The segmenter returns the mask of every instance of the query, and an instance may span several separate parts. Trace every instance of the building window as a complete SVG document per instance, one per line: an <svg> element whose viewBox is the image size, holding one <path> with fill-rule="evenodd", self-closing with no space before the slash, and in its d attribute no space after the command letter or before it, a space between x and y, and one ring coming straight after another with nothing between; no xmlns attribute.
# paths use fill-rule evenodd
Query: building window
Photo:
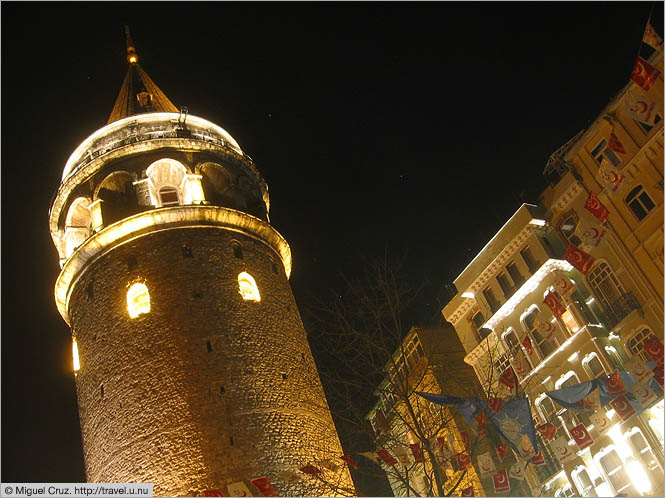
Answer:
<svg viewBox="0 0 665 498"><path fill-rule="evenodd" d="M634 427L624 434L634 451L633 452L637 459L642 464L644 470L653 477L653 482L662 482L664 476L663 471L651 447L641 431L638 427ZM639 489L643 494L651 490L651 482L646 482L642 483L636 483ZM628 466L630 471L630 463Z"/></svg>
<svg viewBox="0 0 665 498"><path fill-rule="evenodd" d="M138 317L139 315L149 313L151 308L149 292L147 286L143 283L133 283L127 293L127 311L131 319Z"/></svg>
<svg viewBox="0 0 665 498"><path fill-rule="evenodd" d="M161 206L175 205L179 204L179 199L177 189L171 186L163 186L159 191L160 200L161 202Z"/></svg>
<svg viewBox="0 0 665 498"><path fill-rule="evenodd" d="M604 369L600 360L596 353L589 353L582 361L582 365L585 371L590 378L590 379L594 379L604 373Z"/></svg>
<svg viewBox="0 0 665 498"><path fill-rule="evenodd" d="M652 130L654 126L660 122L662 118L659 114L656 114L654 119L654 123L653 125L649 125L638 120L634 120L644 132L646 134L647 134Z"/></svg>
<svg viewBox="0 0 665 498"><path fill-rule="evenodd" d="M567 434L565 431L561 431L561 420L556 415L557 408L555 406L553 401L546 394L542 394L539 398L536 399L536 408L543 422L551 422L557 429L557 435L563 435L567 438Z"/></svg>
<svg viewBox="0 0 665 498"><path fill-rule="evenodd" d="M75 373L79 371L80 369L79 353L78 349L78 345L76 339L73 339L72 344L73 365L73 369Z"/></svg>
<svg viewBox="0 0 665 498"><path fill-rule="evenodd" d="M496 298L491 288L488 287L483 290L483 294L485 298L492 313L495 313L500 307L499 303Z"/></svg>
<svg viewBox="0 0 665 498"><path fill-rule="evenodd" d="M514 288L509 281L505 273L501 273L497 276L497 280L503 292L506 299L510 298L514 292Z"/></svg>
<svg viewBox="0 0 665 498"><path fill-rule="evenodd" d="M606 480L611 484L614 489L616 494L622 493L626 496L637 496L637 490L633 489L631 485L632 483L631 479L623 465L622 461L613 445L610 445L593 456L605 476Z"/></svg>
<svg viewBox="0 0 665 498"><path fill-rule="evenodd" d="M506 266L507 271L514 283L515 287L520 287L525 281L524 277L521 274L513 261Z"/></svg>
<svg viewBox="0 0 665 498"><path fill-rule="evenodd" d="M479 310L478 312L474 314L471 320L477 331L481 329L483 324L485 323L485 319L483 315Z"/></svg>
<svg viewBox="0 0 665 498"><path fill-rule="evenodd" d="M627 342L628 348L632 356L637 355L642 361L646 362L652 359L646 354L643 348L643 344L653 335L651 331L647 328L644 328L633 335Z"/></svg>
<svg viewBox="0 0 665 498"><path fill-rule="evenodd" d="M536 272L538 268L539 264L537 260L534 257L529 247L527 245L520 253L520 254L531 274Z"/></svg>
<svg viewBox="0 0 665 498"><path fill-rule="evenodd" d="M241 246L237 242L233 242L235 243L232 243L232 247L234 255L237 259L243 259L243 251Z"/></svg>
<svg viewBox="0 0 665 498"><path fill-rule="evenodd" d="M151 93L145 92L141 92L136 95L136 97L140 106L145 108L152 107L153 97Z"/></svg>
<svg viewBox="0 0 665 498"><path fill-rule="evenodd" d="M574 234L577 228L577 220L574 216L570 216L560 223L559 228L561 232L565 239L575 246L579 246L581 243L581 239Z"/></svg>
<svg viewBox="0 0 665 498"><path fill-rule="evenodd" d="M540 353L543 359L555 350L554 344L541 333L536 326L536 320L541 311L535 306L524 317L522 320L522 324L526 333L533 338L533 345Z"/></svg>
<svg viewBox="0 0 665 498"><path fill-rule="evenodd" d="M260 294L258 288L254 279L251 275L246 272L241 272L238 277L239 292L244 300L254 301L259 302L261 299Z"/></svg>
<svg viewBox="0 0 665 498"><path fill-rule="evenodd" d="M625 201L638 220L639 221L643 220L647 215L655 206L655 204L642 185L638 185L626 196Z"/></svg>
<svg viewBox="0 0 665 498"><path fill-rule="evenodd" d="M590 271L587 277L588 282L591 288L604 310L611 309L613 304L622 297L625 293L624 289L614 275L611 269L607 263L601 261L594 269Z"/></svg>
<svg viewBox="0 0 665 498"><path fill-rule="evenodd" d="M581 465L572 471L572 477L576 485L582 496L588 497L592 497L597 496L594 487L592 479L591 479L585 466Z"/></svg>
<svg viewBox="0 0 665 498"><path fill-rule="evenodd" d="M567 330L572 334L578 331L581 327L581 325L575 317L570 310L566 310L561 316L560 318Z"/></svg>
<svg viewBox="0 0 665 498"><path fill-rule="evenodd" d="M510 329L503 333L502 337L510 353L515 362L514 367L515 372L522 378L527 372L522 369L531 370L531 366L526 353L522 349L522 347L517 335L513 329Z"/></svg>
<svg viewBox="0 0 665 498"><path fill-rule="evenodd" d="M620 165L621 161L614 152L610 149L606 140L602 139L598 144L592 151L592 155L596 161L601 165L603 158L610 162L613 166L617 167Z"/></svg>
<svg viewBox="0 0 665 498"><path fill-rule="evenodd" d="M508 354L504 353L496 360L494 364L495 372L497 376L503 374L507 370L510 365L510 359Z"/></svg>
<svg viewBox="0 0 665 498"><path fill-rule="evenodd" d="M146 175L149 179L147 187L151 203L158 207L180 204L187 171L184 165L170 158L163 158L151 164L146 170ZM145 191L145 186L141 188Z"/></svg>

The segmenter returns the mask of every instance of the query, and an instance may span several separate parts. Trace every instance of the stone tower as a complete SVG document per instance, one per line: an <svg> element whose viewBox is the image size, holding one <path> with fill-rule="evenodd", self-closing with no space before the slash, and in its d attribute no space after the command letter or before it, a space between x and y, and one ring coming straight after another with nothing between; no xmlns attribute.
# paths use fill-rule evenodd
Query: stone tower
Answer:
<svg viewBox="0 0 665 498"><path fill-rule="evenodd" d="M49 214L50 231L60 256L61 269L55 288L56 305L72 332L75 372L87 479L91 482L153 482L156 496L202 496L207 489L233 493L230 483L244 482L252 494L260 493L249 481L266 475L278 495L316 496L337 493L321 480L298 471L301 466L330 458L341 466L337 471L324 470L324 479L352 489L349 473L341 464L342 451L290 286L291 256L289 245L269 223L268 187L251 160L224 129L202 118L179 111L140 67L134 45L127 35L128 71L107 125L90 135L70 156Z"/></svg>

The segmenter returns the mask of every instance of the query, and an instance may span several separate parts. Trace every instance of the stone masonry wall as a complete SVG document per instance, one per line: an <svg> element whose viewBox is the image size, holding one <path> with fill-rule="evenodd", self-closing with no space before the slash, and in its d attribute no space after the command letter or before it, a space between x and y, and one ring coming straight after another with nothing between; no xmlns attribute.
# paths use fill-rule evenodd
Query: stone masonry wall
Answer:
<svg viewBox="0 0 665 498"><path fill-rule="evenodd" d="M193 227L154 232L114 248L87 268L75 284L70 301L72 332L78 343L81 368L76 376L87 478L93 482L154 482L155 496L203 496L203 491L265 475L280 496L334 495L334 491L296 469L322 458L338 459L342 452L292 292L279 257L263 244L239 233L214 227ZM151 311L132 320L127 313L126 294L130 284L144 281L150 292ZM238 290L237 275L243 270L254 276L261 295L261 302L244 301ZM277 472L294 469L301 479L288 484ZM339 484L352 488L348 470L344 470ZM233 254L234 240L242 247L242 259ZM192 257L183 257L184 244L190 245Z"/></svg>

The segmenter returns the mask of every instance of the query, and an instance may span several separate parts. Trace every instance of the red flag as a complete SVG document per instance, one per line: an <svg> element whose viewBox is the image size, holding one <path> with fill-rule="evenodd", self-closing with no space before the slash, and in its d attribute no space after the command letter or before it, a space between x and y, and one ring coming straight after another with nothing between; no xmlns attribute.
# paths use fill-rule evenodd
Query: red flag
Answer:
<svg viewBox="0 0 665 498"><path fill-rule="evenodd" d="M622 395L609 402L611 405L624 421L628 420L631 416L635 414L635 410L634 409L625 396Z"/></svg>
<svg viewBox="0 0 665 498"><path fill-rule="evenodd" d="M626 151L622 144L619 140L614 133L611 133L609 138L608 145L609 148L617 153L626 154Z"/></svg>
<svg viewBox="0 0 665 498"><path fill-rule="evenodd" d="M471 486L461 490L461 492L460 496L463 497L473 497L475 496L473 486Z"/></svg>
<svg viewBox="0 0 665 498"><path fill-rule="evenodd" d="M555 293L548 292L544 300L545 304L549 307L552 312L554 316L559 317L567 310L559 298Z"/></svg>
<svg viewBox="0 0 665 498"><path fill-rule="evenodd" d="M536 430L542 434L542 436L551 441L556 434L557 429L551 422L547 422L543 424L536 427Z"/></svg>
<svg viewBox="0 0 665 498"><path fill-rule="evenodd" d="M503 444L496 447L496 450L499 461L502 462L507 452L508 448L507 444Z"/></svg>
<svg viewBox="0 0 665 498"><path fill-rule="evenodd" d="M485 433L486 416L484 412L480 411L475 417L476 422L478 427L478 434L480 435L484 435Z"/></svg>
<svg viewBox="0 0 665 498"><path fill-rule="evenodd" d="M515 386L515 374L512 367L508 367L504 373L500 376L499 381L506 386L512 390Z"/></svg>
<svg viewBox="0 0 665 498"><path fill-rule="evenodd" d="M503 399L502 398L494 397L488 397L487 403L489 408L495 413L499 413L501 409L503 403Z"/></svg>
<svg viewBox="0 0 665 498"><path fill-rule="evenodd" d="M468 431L461 431L459 432L461 441L463 444L464 448L468 451L469 447L470 439Z"/></svg>
<svg viewBox="0 0 665 498"><path fill-rule="evenodd" d="M598 182L608 189L606 190L613 195L619 192L625 185L626 177L615 167L604 158L602 158L597 177Z"/></svg>
<svg viewBox="0 0 665 498"><path fill-rule="evenodd" d="M648 340L643 343L643 349L656 364L657 365L663 365L664 359L664 353L665 349L663 344L657 337L652 335Z"/></svg>
<svg viewBox="0 0 665 498"><path fill-rule="evenodd" d="M357 464L350 456L344 455L340 457L343 460L351 467L352 467L357 470L358 469L358 465Z"/></svg>
<svg viewBox="0 0 665 498"><path fill-rule="evenodd" d="M662 43L662 39L657 33L652 26L650 22L647 22L643 36L643 42L646 43L656 50L660 47Z"/></svg>
<svg viewBox="0 0 665 498"><path fill-rule="evenodd" d="M387 450L383 449L384 450L379 450L376 452L379 457L389 466L394 466L397 462L397 460L391 456L391 455Z"/></svg>
<svg viewBox="0 0 665 498"><path fill-rule="evenodd" d="M653 369L654 377L661 386L662 388L664 384L664 367L662 363L658 365Z"/></svg>
<svg viewBox="0 0 665 498"><path fill-rule="evenodd" d="M555 280L554 284L555 289L560 296L566 296L574 290L574 286L570 280L564 276L563 276Z"/></svg>
<svg viewBox="0 0 665 498"><path fill-rule="evenodd" d="M322 473L321 470L316 467L312 465L308 464L298 469L304 473L311 475L319 475Z"/></svg>
<svg viewBox="0 0 665 498"><path fill-rule="evenodd" d="M609 211L600 201L596 195L591 191L585 205L585 208L603 223L606 221L609 215Z"/></svg>
<svg viewBox="0 0 665 498"><path fill-rule="evenodd" d="M456 456L456 461L458 469L463 469L468 467L471 463L470 457L465 453L461 452L463 453L458 453Z"/></svg>
<svg viewBox="0 0 665 498"><path fill-rule="evenodd" d="M524 340L523 338L521 345L522 344L529 355L531 355L533 352L532 344L529 336L525 336Z"/></svg>
<svg viewBox="0 0 665 498"><path fill-rule="evenodd" d="M207 489L209 490L204 490L204 496L207 497L223 497L225 496L220 489Z"/></svg>
<svg viewBox="0 0 665 498"><path fill-rule="evenodd" d="M417 443L412 443L414 444L409 444L409 446L414 457L415 462L423 462L424 460L423 453L419 444Z"/></svg>
<svg viewBox="0 0 665 498"><path fill-rule="evenodd" d="M545 464L544 457L541 451L539 451L531 458L531 462L535 465L541 465Z"/></svg>
<svg viewBox="0 0 665 498"><path fill-rule="evenodd" d="M606 382L608 393L612 396L617 396L626 394L626 389L618 372L616 372L606 378Z"/></svg>
<svg viewBox="0 0 665 498"><path fill-rule="evenodd" d="M644 59L638 56L630 79L647 92L661 73L656 68L652 66Z"/></svg>
<svg viewBox="0 0 665 498"><path fill-rule="evenodd" d="M264 496L271 497L278 496L270 483L266 477L262 477L256 478L251 481L261 493L263 497Z"/></svg>
<svg viewBox="0 0 665 498"><path fill-rule="evenodd" d="M593 441L583 423L582 423L570 429L570 433L581 450L591 445Z"/></svg>
<svg viewBox="0 0 665 498"><path fill-rule="evenodd" d="M564 256L567 261L585 275L586 275L593 264L595 258L589 254L583 251L572 244L570 244Z"/></svg>
<svg viewBox="0 0 665 498"><path fill-rule="evenodd" d="M504 469L498 473L493 476L493 481L495 492L498 493L506 492L510 491L510 485L506 469Z"/></svg>

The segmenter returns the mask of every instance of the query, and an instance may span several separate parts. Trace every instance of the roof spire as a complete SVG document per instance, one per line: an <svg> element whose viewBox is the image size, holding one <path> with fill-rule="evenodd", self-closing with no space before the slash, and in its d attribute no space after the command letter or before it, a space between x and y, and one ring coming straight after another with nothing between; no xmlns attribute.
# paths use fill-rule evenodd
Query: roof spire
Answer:
<svg viewBox="0 0 665 498"><path fill-rule="evenodd" d="M124 27L126 39L127 57L129 68L107 124L132 115L149 112L180 112L177 108L150 78L138 63L138 56L130 32L129 28L126 24Z"/></svg>

